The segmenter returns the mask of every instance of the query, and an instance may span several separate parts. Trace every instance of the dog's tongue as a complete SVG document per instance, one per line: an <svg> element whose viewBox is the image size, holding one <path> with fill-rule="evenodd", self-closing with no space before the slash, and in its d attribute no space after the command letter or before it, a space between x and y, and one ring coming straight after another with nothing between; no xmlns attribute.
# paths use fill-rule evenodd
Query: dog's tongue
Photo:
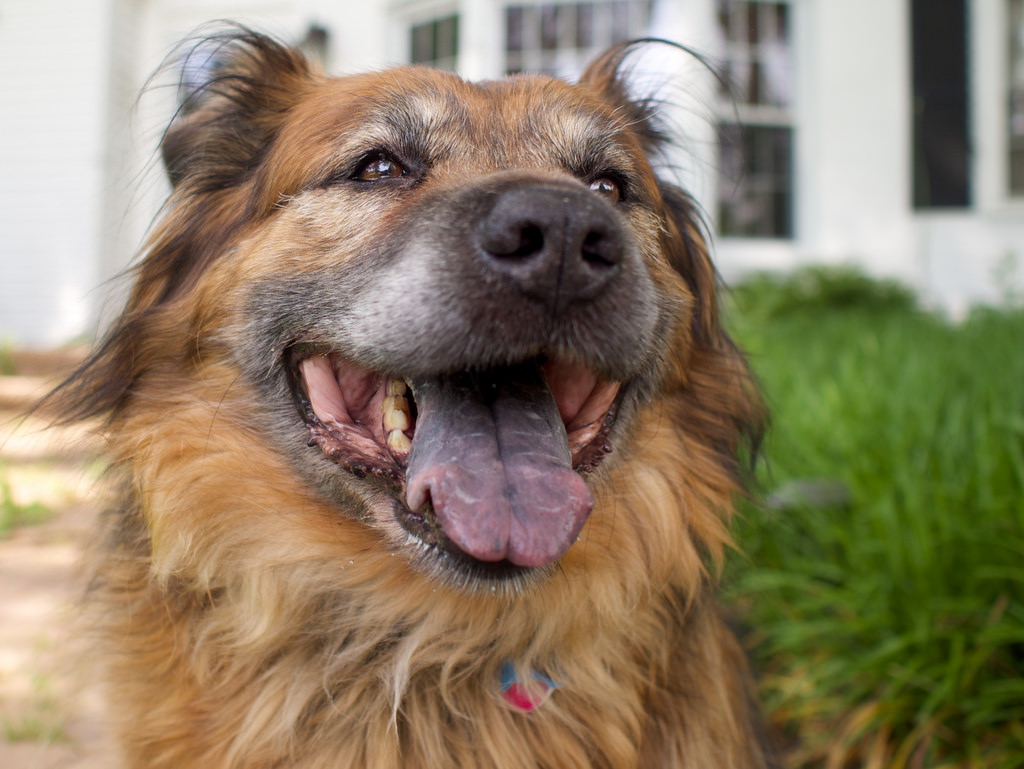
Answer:
<svg viewBox="0 0 1024 769"><path fill-rule="evenodd" d="M464 373L412 384L418 413L407 473L407 504L412 511L422 510L428 502L445 535L464 552L481 561L508 561L524 567L542 566L558 559L575 540L593 506L593 500L581 477L573 471L566 433L554 399L536 365L528 364L474 374Z"/></svg>

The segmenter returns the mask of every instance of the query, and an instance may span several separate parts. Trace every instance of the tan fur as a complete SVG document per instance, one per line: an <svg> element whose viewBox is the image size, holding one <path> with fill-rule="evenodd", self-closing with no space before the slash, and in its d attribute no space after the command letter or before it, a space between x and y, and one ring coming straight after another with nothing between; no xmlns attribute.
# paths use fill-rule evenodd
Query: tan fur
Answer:
<svg viewBox="0 0 1024 769"><path fill-rule="evenodd" d="M289 58L280 93L294 111L260 170L244 183L206 192L180 186L152 241L127 313L99 353L60 397L71 412L106 413L117 507L106 519L106 533L91 591L118 738L127 767L441 769L701 768L746 769L765 766L742 653L714 609L710 590L725 550L731 498L739 490L735 457L743 428L758 421L758 406L744 364L718 327L711 267L695 224L669 210L636 219L655 284L680 305L655 396L643 404L607 470L591 480L597 504L581 536L550 578L524 589L461 590L418 574L390 538L387 519L347 517L301 478L263 433L259 398L231 355L247 331L238 314L252 278L311 268L387 226L372 210L335 212L327 192L308 194L289 208L277 209L321 163L329 117L366 97L360 82L334 84ZM542 707L528 715L511 711L497 694L499 667L509 659L521 670L555 671L563 685ZM540 163L510 137L505 147L495 138L494 167L531 167ZM204 243L175 274L168 265L184 230L196 230ZM591 101L612 90L610 74L598 66L575 98ZM537 129L572 144L574 129L554 124ZM646 138L626 132L622 152L641 153ZM450 166L450 174L487 172L465 164ZM444 122L444 107L428 107L432 120ZM658 196L652 174L643 182Z"/></svg>

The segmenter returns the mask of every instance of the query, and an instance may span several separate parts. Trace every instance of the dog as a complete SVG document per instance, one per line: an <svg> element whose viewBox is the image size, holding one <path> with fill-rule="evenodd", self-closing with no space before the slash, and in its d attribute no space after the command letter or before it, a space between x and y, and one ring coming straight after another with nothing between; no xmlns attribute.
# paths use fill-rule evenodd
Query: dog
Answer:
<svg viewBox="0 0 1024 769"><path fill-rule="evenodd" d="M206 39L160 149L172 190L137 263L124 313L52 399L66 420L101 418L109 449L111 495L87 596L115 735L126 767L500 769L751 769L770 765L745 656L716 607L713 582L729 542L728 522L763 424L764 411L748 366L719 323L714 272L698 207L689 195L651 170L665 142L651 103L628 97L627 64L640 43L617 46L592 62L576 84L536 75L477 83L418 66L329 78L293 48L245 28Z"/></svg>

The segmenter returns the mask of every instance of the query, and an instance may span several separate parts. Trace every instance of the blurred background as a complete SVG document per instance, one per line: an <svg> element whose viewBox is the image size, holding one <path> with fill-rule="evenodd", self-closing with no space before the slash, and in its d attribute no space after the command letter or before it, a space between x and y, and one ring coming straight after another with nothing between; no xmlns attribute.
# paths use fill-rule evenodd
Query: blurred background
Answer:
<svg viewBox="0 0 1024 769"><path fill-rule="evenodd" d="M105 767L95 689L80 686L66 631L75 599L73 568L96 510L93 485L102 472L97 441L87 431L16 418L71 364L117 309L125 284L115 278L130 264L167 191L155 147L175 108L177 72L153 76L180 42L212 19L233 19L293 42L336 74L411 62L452 69L474 80L529 70L574 78L592 56L615 42L648 35L682 43L707 59L721 79L692 57L662 46L638 61L635 88L666 100L660 115L680 141L661 169L696 195L715 233L714 258L727 283L724 314L763 385L773 418L749 500L737 522L737 550L722 575L728 604L754 660L770 720L788 766L827 769L1024 768L1024 75L1024 0L0 0L0 727L0 767Z"/></svg>
<svg viewBox="0 0 1024 769"><path fill-rule="evenodd" d="M734 85L728 93L685 57L662 52L658 62L684 136L676 171L705 207L718 232L717 259L726 278L808 263L854 263L875 275L897 277L917 290L925 302L958 316L976 302L995 302L1024 283L1024 82L1024 12L1021 0L606 0L551 2L514 0L1 0L0 5L0 86L3 96L0 153L0 341L21 346L51 346L94 332L108 297L99 286L128 265L163 193L159 171L151 171L155 142L173 109L173 88L154 88L140 101L142 87L178 42L212 19L237 19L302 45L336 74L406 62L432 63L480 80L526 69L574 77L589 58L613 42L649 34L682 43L705 55Z"/></svg>

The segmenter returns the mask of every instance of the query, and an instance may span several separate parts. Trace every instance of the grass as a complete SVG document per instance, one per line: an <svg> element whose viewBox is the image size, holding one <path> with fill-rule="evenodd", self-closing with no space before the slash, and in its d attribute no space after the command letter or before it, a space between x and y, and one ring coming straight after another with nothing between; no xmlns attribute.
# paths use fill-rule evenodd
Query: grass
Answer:
<svg viewBox="0 0 1024 769"><path fill-rule="evenodd" d="M738 530L743 555L730 562L727 587L749 622L754 653L763 674L763 695L774 719L794 738L791 767L962 767L1000 769L1024 766L1024 311L978 312L957 327L914 310L912 296L895 285L874 283L852 272L804 271L784 281L761 279L735 291L730 312L734 333L749 352L772 409L774 425L766 443L762 485L768 490L811 479L810 487L845 488L846 494L778 496L786 501L773 510L749 509Z"/></svg>
<svg viewBox="0 0 1024 769"><path fill-rule="evenodd" d="M9 342L0 342L0 376L8 376L16 373L16 367L14 358L13 347Z"/></svg>
<svg viewBox="0 0 1024 769"><path fill-rule="evenodd" d="M5 716L2 720L3 737L8 742L40 742L49 743L66 742L65 718L62 712L59 699L55 693L49 677L44 675L35 675L33 679L33 697L24 705L16 716Z"/></svg>
<svg viewBox="0 0 1024 769"><path fill-rule="evenodd" d="M44 523L52 517L53 511L50 507L38 502L23 504L17 502L5 469L0 461L0 538L5 537L16 528Z"/></svg>

